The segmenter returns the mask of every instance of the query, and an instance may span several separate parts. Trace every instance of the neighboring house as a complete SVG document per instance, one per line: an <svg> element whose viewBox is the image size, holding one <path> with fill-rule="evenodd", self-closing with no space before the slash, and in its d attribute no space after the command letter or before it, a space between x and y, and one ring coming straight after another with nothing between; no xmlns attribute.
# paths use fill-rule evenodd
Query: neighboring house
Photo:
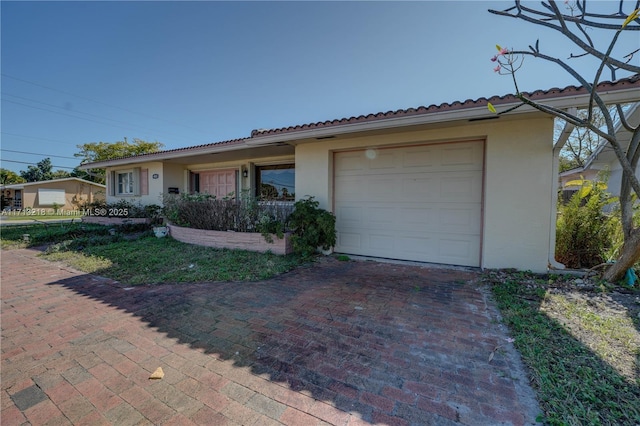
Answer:
<svg viewBox="0 0 640 426"><path fill-rule="evenodd" d="M613 150L607 141L602 141L591 156L588 158L583 167L578 168L566 171L560 174L560 179L561 187L566 193L565 198L580 188L574 185L567 185L569 182L582 179L589 180L597 180L602 171L608 176L607 182L608 192L615 196L619 196L621 187L622 169L620 164ZM638 125L640 122L640 102L636 102L630 106L626 113L628 122L632 125ZM631 141L632 134L619 124L616 129L616 134L618 139L626 151ZM636 176L640 176L640 162L636 168Z"/></svg>
<svg viewBox="0 0 640 426"><path fill-rule="evenodd" d="M4 185L0 186L4 209L18 210L27 208L34 209L57 209L72 210L81 208L86 204L101 200L105 200L106 186L78 178L74 177L44 181Z"/></svg>
<svg viewBox="0 0 640 426"><path fill-rule="evenodd" d="M520 103L514 95L506 95L396 111L268 130L256 130L247 138L165 151L87 164L82 168L105 168L107 172L107 198L110 203L121 199L138 200L144 203L160 203L162 194L206 192L219 196L246 191L266 199L300 199L311 195L336 216L337 240L335 251L347 254L489 268L515 268L543 272L550 265L560 267L553 258L555 235L555 208L558 185L557 158L558 150L553 141L554 118L528 107L521 107L502 117L488 112L488 101L500 111ZM588 104L589 96L583 88L570 87L530 93L532 98L560 108L580 107ZM605 101L640 101L640 78L636 77L600 84Z"/></svg>

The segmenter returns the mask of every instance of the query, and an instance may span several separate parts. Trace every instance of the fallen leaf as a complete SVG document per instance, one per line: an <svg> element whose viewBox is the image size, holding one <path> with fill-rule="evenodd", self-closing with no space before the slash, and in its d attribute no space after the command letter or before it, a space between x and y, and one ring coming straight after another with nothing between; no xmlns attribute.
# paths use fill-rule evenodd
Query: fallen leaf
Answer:
<svg viewBox="0 0 640 426"><path fill-rule="evenodd" d="M158 380L162 379L164 377L164 373L161 367L158 367L151 375L149 378L149 379Z"/></svg>

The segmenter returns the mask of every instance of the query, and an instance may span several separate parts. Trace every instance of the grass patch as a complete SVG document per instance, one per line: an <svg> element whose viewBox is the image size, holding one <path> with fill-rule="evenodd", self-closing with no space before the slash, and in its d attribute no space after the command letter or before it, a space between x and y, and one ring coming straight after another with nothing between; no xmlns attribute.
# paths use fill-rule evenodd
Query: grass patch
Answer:
<svg viewBox="0 0 640 426"><path fill-rule="evenodd" d="M0 226L0 244L2 249L23 248L60 242L66 240L71 240L82 237L108 235L110 228L100 225L85 224L77 222L64 222L60 223L39 223L24 225ZM28 234L28 240L24 239L24 234Z"/></svg>
<svg viewBox="0 0 640 426"><path fill-rule="evenodd" d="M50 261L58 261L84 272L91 273L99 273L113 266L113 263L108 259L92 255L86 255L82 253L74 251L58 251L56 252L47 253L44 257Z"/></svg>
<svg viewBox="0 0 640 426"><path fill-rule="evenodd" d="M262 280L292 269L300 264L300 258L296 256L280 256L268 253L259 253L235 250L223 250L186 244L169 238L158 238L148 235L135 240L123 240L102 244L95 242L82 248L82 251L71 250L63 244L53 247L43 254L44 258L50 260L61 260L83 271L102 275L130 285L168 283L219 281L249 281Z"/></svg>
<svg viewBox="0 0 640 426"><path fill-rule="evenodd" d="M156 238L145 225L130 225L114 227L76 223L22 225L0 227L0 238L3 249L22 248L33 246L50 245L42 257L47 260L61 262L84 272L98 274L129 285L218 281L253 281L267 279L299 266L303 261L299 255L278 256L274 254L210 248L182 243L170 238ZM29 234L29 242L23 239L23 234Z"/></svg>
<svg viewBox="0 0 640 426"><path fill-rule="evenodd" d="M510 327L516 345L529 369L532 384L536 390L544 415L544 422L552 425L577 424L640 424L640 355L637 344L639 323L633 303L638 294L630 294L629 298L633 311L611 303L604 309L597 301L611 301L601 292L577 292L565 283L524 274L489 273L484 279L489 282L505 323Z"/></svg>

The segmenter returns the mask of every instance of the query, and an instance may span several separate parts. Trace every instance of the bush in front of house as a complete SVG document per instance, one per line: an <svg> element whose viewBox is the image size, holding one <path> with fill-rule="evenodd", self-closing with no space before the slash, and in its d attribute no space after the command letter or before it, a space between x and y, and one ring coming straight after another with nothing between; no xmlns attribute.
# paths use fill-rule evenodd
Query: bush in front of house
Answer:
<svg viewBox="0 0 640 426"><path fill-rule="evenodd" d="M309 256L316 252L319 247L325 250L331 249L336 243L335 216L330 212L319 208L319 202L312 197L307 197L309 198L300 200L295 203L295 209L289 217L288 225L293 233L292 240L294 251L305 256Z"/></svg>
<svg viewBox="0 0 640 426"><path fill-rule="evenodd" d="M273 234L281 238L285 232L290 232L294 251L304 256L310 256L320 248L327 250L336 244L335 217L332 213L319 208L319 204L312 196L294 203L278 201L259 201L255 198L245 195L238 198L220 198L207 194L169 194L164 197L164 214L168 220L178 226L207 230L246 232L259 232L270 242Z"/></svg>
<svg viewBox="0 0 640 426"><path fill-rule="evenodd" d="M164 214L169 221L179 226L207 230L246 232L258 232L264 234L275 234L281 237L286 230L286 222L294 208L291 203L278 201L268 202L260 202L254 198L244 195L238 198L217 198L212 194L167 194L164 198Z"/></svg>
<svg viewBox="0 0 640 426"><path fill-rule="evenodd" d="M556 241L556 259L570 268L591 268L608 260L606 254L611 249L613 237L615 233L616 222L611 214L606 212L605 208L612 200L610 195L605 191L606 186L601 183L589 183L585 182L582 188L578 191L564 204L559 204L559 214L557 222Z"/></svg>

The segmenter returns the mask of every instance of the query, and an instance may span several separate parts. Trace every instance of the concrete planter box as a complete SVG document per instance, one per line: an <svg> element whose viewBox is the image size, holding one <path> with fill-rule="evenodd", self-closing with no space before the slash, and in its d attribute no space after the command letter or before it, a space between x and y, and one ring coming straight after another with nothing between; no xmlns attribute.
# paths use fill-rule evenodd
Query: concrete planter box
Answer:
<svg viewBox="0 0 640 426"><path fill-rule="evenodd" d="M179 241L202 246L263 252L269 251L275 254L283 255L288 254L293 252L289 234L285 234L283 239L272 234L273 243L268 243L263 236L259 233L234 232L230 231L215 231L180 227L172 224L168 225L170 236Z"/></svg>
<svg viewBox="0 0 640 426"><path fill-rule="evenodd" d="M116 226L128 224L150 224L150 218L131 218L113 217L91 216L82 216L82 222L84 223L104 225L111 226Z"/></svg>

